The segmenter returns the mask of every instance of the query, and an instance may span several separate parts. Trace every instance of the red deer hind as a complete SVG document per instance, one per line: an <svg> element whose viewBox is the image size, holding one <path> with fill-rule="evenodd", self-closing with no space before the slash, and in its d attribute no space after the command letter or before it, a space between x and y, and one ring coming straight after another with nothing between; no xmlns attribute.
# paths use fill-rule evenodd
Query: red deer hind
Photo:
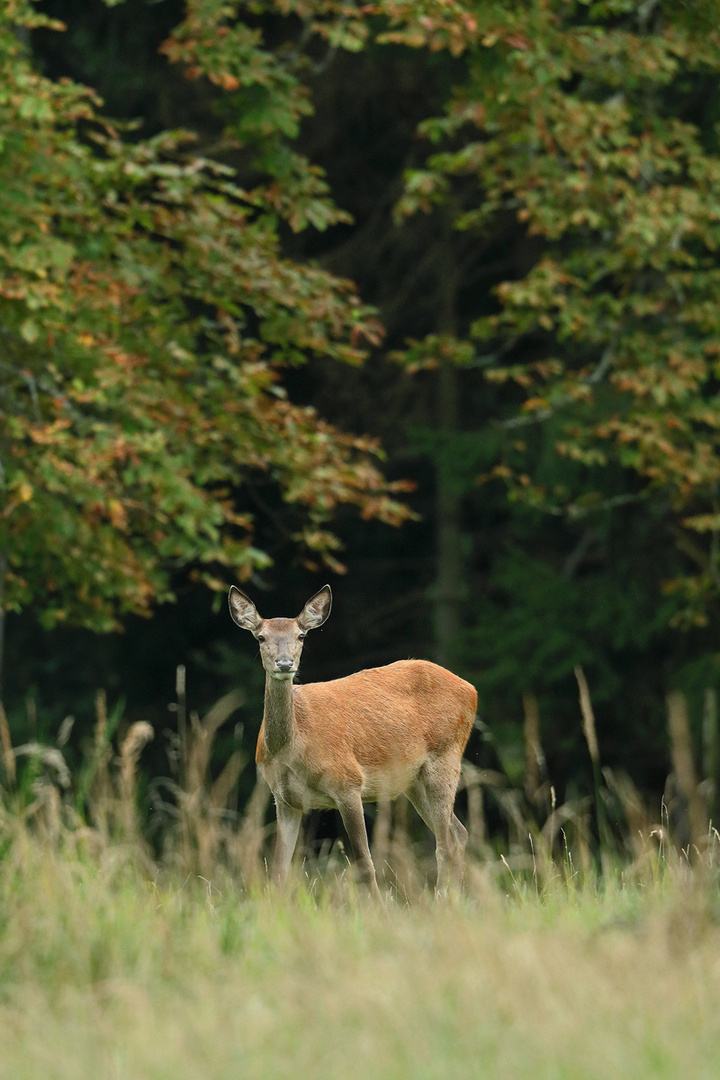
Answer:
<svg viewBox="0 0 720 1080"><path fill-rule="evenodd" d="M438 870L437 892L442 893L460 884L467 832L453 811L463 752L473 726L478 694L470 684L437 664L421 660L405 660L326 682L293 685L307 631L320 627L330 615L332 596L327 584L306 603L298 618L263 619L249 598L233 585L229 595L230 614L237 625L250 631L258 641L266 677L263 719L255 752L258 767L273 792L277 810L277 833L272 872L276 884L286 882L303 814L312 809L338 808L361 872L374 894L380 895L364 822L363 801L390 800L404 793L435 835Z"/></svg>

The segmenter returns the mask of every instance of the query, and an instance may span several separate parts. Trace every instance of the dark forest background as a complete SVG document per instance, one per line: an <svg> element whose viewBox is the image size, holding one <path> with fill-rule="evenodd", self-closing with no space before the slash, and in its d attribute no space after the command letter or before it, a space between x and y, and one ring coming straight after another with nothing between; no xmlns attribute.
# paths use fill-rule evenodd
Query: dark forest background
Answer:
<svg viewBox="0 0 720 1080"><path fill-rule="evenodd" d="M187 706L201 715L235 686L247 695L214 747L216 770L238 748L251 757L262 711L262 671L253 641L232 626L222 589L239 582L266 616L291 615L327 580L335 593L331 621L307 643L301 678L321 681L404 657L430 657L471 680L480 692L480 719L467 758L523 782L529 714L540 717L539 769L561 800L593 791L592 765L582 728L576 667L584 672L594 705L600 760L659 803L670 767L665 695L681 687L690 701L698 764L711 780L716 766L718 535L720 144L720 19L713 3L466 3L346 4L48 0L3 15L5 69L16 92L3 98L5 196L2 206L3 461L18 464L12 445L27 447L27 468L19 480L5 464L0 540L6 545L2 693L15 743L53 740L67 715L76 720L65 752L79 760L94 723L100 689L124 725L146 719L157 735L142 757L148 776L165 773L179 664L186 668ZM155 347L161 361L185 324L194 361L183 392L205 383L221 335L236 374L214 385L206 459L186 466L201 488L223 492L245 524L225 520L218 530L252 530L252 548L199 559L192 545L204 511L164 560L150 528L127 521L140 496L108 491L102 523L155 563L141 600L128 584L93 575L84 547L56 565L64 534L52 534L53 506L37 494L43 486L87 518L88 495L61 488L40 455L65 453L47 378L69 387L82 364L85 394L94 393L93 348L102 345L110 276L90 303L60 249L50 270L13 257L12 221L38 212L10 197L33 131L39 147L69 170L65 194L99 162L106 171L83 198L96 209L62 213L44 191L45 239L73 245L78 266L127 267L135 245L176 253L115 306L129 352ZM266 257L296 268L277 287L303 296L304 267L326 274L316 294L340 296L323 332L291 328L244 296L245 281L198 286L190 231L202 229L207 195L243 207L243 190ZM321 425L356 438L315 473L299 453ZM164 205L164 169L202 160L179 178L178 216L166 227L140 213ZM29 290L55 275L75 298L53 322ZM352 494L317 496L332 469ZM250 759L234 797L241 808L255 781ZM241 379L264 364L271 375L251 393ZM75 83L99 94L92 106L69 100ZM64 332L88 345L81 358L60 344ZM213 414L226 424L216 450L209 440ZM297 418L268 412L276 399L298 408ZM162 139L182 128L196 136L190 145ZM313 483L314 497L293 495L303 476ZM78 427L78 445L89 447L96 432ZM33 378L43 401L30 416ZM56 96L49 113L28 105ZM95 227L98 249L80 251ZM248 412L227 412L242 393ZM105 608L92 607L102 579Z"/></svg>

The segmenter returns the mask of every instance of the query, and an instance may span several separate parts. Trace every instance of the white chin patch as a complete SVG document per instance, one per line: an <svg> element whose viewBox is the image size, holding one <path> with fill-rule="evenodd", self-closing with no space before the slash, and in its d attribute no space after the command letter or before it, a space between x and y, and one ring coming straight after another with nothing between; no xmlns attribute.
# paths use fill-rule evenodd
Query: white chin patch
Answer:
<svg viewBox="0 0 720 1080"><path fill-rule="evenodd" d="M293 678L296 672L294 670L289 672L272 672L271 677L277 680L285 681L290 680Z"/></svg>

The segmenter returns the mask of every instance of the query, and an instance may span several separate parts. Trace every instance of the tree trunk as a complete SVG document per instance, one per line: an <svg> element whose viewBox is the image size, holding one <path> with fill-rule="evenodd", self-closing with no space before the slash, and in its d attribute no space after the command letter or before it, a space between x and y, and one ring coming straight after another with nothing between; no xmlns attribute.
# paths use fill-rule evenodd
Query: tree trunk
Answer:
<svg viewBox="0 0 720 1080"><path fill-rule="evenodd" d="M435 656L438 663L451 668L455 666L461 623L461 606L464 593L464 580L461 495L451 449L452 436L458 431L460 423L459 388L459 369L451 362L441 360L437 379L437 429L440 436L435 460L436 580L434 593L435 615ZM448 215L445 223L444 238L439 247L438 270L440 303L438 317L438 329L442 334L455 335L457 331L456 302L457 298L458 270L454 255L452 226Z"/></svg>
<svg viewBox="0 0 720 1080"><path fill-rule="evenodd" d="M436 465L436 573L435 602L435 649L438 663L453 667L461 624L460 609L463 592L463 575L461 501L453 475L447 444L444 439ZM442 364L439 373L438 417L440 431L449 438L457 427L458 413L458 386L457 372L450 364Z"/></svg>

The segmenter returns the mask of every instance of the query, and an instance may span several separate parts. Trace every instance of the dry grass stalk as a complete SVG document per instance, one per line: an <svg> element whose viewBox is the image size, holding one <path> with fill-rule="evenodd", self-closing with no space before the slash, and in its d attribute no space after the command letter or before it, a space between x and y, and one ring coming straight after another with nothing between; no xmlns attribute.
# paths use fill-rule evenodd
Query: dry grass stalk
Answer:
<svg viewBox="0 0 720 1080"><path fill-rule="evenodd" d="M572 827L569 842L568 852L571 859L573 851L577 852L576 861L586 881L591 873L593 862L590 819L588 814L582 816L578 816L572 820ZM603 850L603 854L608 855L607 850Z"/></svg>
<svg viewBox="0 0 720 1080"><path fill-rule="evenodd" d="M583 731L591 758L594 765L599 765L600 761L599 749L596 731L595 719L587 681L582 667L578 665L573 668L579 689L581 713L583 722Z"/></svg>
<svg viewBox="0 0 720 1080"><path fill-rule="evenodd" d="M466 825L468 832L468 853L479 853L486 842L486 826L482 785L482 771L467 761L463 761L462 770L461 786L465 789L467 801L467 818Z"/></svg>
<svg viewBox="0 0 720 1080"><path fill-rule="evenodd" d="M411 837L410 819L417 820L417 816L406 797L402 796L394 800L377 806L378 813L373 830L373 851L375 851L376 831L379 823L381 832L376 866L385 887L390 887L400 896L407 898L417 893L422 887L419 882L418 866ZM424 824L422 828L426 836L431 836ZM386 829L386 837L381 835ZM387 818L383 820L386 812Z"/></svg>
<svg viewBox="0 0 720 1080"><path fill-rule="evenodd" d="M576 665L574 671L578 685L581 711L583 726L583 730L592 764L595 802L595 811L598 831L600 839L600 852L603 857L608 855L611 845L606 816L598 740L596 730L595 717L587 681L581 665Z"/></svg>
<svg viewBox="0 0 720 1080"><path fill-rule="evenodd" d="M201 721L196 712L192 712L190 718L191 731L186 744L186 760L187 792L191 794L200 791L205 784L214 740L218 730L234 711L244 703L245 695L243 691L236 689L225 695L216 702Z"/></svg>
<svg viewBox="0 0 720 1080"><path fill-rule="evenodd" d="M589 845L589 808L591 804L590 796L568 801L560 806L554 805L552 813L543 826L540 835L540 840L548 853L559 853L566 856L573 849L573 843L567 839L569 835L584 846Z"/></svg>
<svg viewBox="0 0 720 1080"><path fill-rule="evenodd" d="M114 791L109 766L112 755L108 730L107 700L105 691L101 689L96 694L95 703L96 721L94 735L94 744L91 764L92 780L88 794L90 814L95 825L104 836L108 836L109 820L114 800Z"/></svg>
<svg viewBox="0 0 720 1080"><path fill-rule="evenodd" d="M180 773L183 782L179 792L179 803L181 826L181 854L187 867L196 873L207 874L212 872L216 864L220 848L227 840L219 811L225 806L245 764L244 756L238 753L233 754L214 784L209 781L209 768L213 744L219 728L246 699L243 690L235 689L221 698L202 719L194 711L190 716L190 725L185 727L181 746L184 750ZM181 688L184 694L184 682Z"/></svg>
<svg viewBox="0 0 720 1080"><path fill-rule="evenodd" d="M681 691L676 690L668 692L667 699L668 721L672 767L679 792L686 803L690 833L690 845L696 852L703 850L707 842L708 830L707 814L699 787L695 764L690 723L686 699Z"/></svg>
<svg viewBox="0 0 720 1080"><path fill-rule="evenodd" d="M704 773L706 777L713 778L716 772L718 749L718 695L715 688L706 688L703 698L703 722L702 726L703 742Z"/></svg>
<svg viewBox="0 0 720 1080"><path fill-rule="evenodd" d="M718 811L720 804L720 731L718 721L718 694L714 688L707 688L704 695L703 708L703 741L704 775L709 782L708 803L708 811L710 819L716 824L720 818Z"/></svg>
<svg viewBox="0 0 720 1080"><path fill-rule="evenodd" d="M71 785L71 775L63 754L57 747L50 746L37 742L31 742L15 747L14 754L16 758L26 757L41 765L45 774L45 778L52 784L64 789L69 789Z"/></svg>
<svg viewBox="0 0 720 1080"><path fill-rule="evenodd" d="M49 842L52 847L56 846L63 830L61 794L55 784L46 779L40 779L33 785L37 798L32 808L34 821L40 828L46 842Z"/></svg>
<svg viewBox="0 0 720 1080"><path fill-rule="evenodd" d="M95 703L96 716L95 739L95 747L96 751L100 751L106 746L106 734L108 722L107 709L107 700L106 693L103 689L99 689L96 694Z"/></svg>
<svg viewBox="0 0 720 1080"><path fill-rule="evenodd" d="M525 795L532 804L536 801L541 784L542 751L540 739L540 716L537 698L533 693L524 692L522 696L523 708L523 727L525 758Z"/></svg>
<svg viewBox="0 0 720 1080"><path fill-rule="evenodd" d="M261 855L266 833L265 819L271 796L271 790L262 777L258 775L253 791L246 805L241 827L228 845L229 852L235 865L240 871L247 884L255 884L261 877Z"/></svg>
<svg viewBox="0 0 720 1080"><path fill-rule="evenodd" d="M208 801L212 810L219 811L227 806L233 791L247 762L247 756L239 751L234 751L223 768L220 774L211 786L208 796Z"/></svg>
<svg viewBox="0 0 720 1080"><path fill-rule="evenodd" d="M617 773L607 768L603 772L608 788L616 797L622 808L627 825L627 839L635 864L642 864L647 860L648 852L647 838L652 831L653 823L640 793L628 775L623 772Z"/></svg>
<svg viewBox="0 0 720 1080"><path fill-rule="evenodd" d="M175 707L177 714L179 746L179 762L181 771L187 762L187 712L186 689L186 670L185 665L178 665L176 669L176 703ZM188 778L181 775L181 783L185 784Z"/></svg>
<svg viewBox="0 0 720 1080"><path fill-rule="evenodd" d="M138 721L131 725L120 747L120 764L119 787L120 804L119 813L121 825L127 838L137 837L139 833L137 818L136 793L137 785L137 764L143 748L154 736L154 731L151 725L144 721Z"/></svg>
<svg viewBox="0 0 720 1080"><path fill-rule="evenodd" d="M494 792L494 797L497 805L504 817L508 828L508 837L510 848L525 849L528 832L528 822L525 813L523 794L520 790L508 787L495 787Z"/></svg>
<svg viewBox="0 0 720 1080"><path fill-rule="evenodd" d="M16 763L7 716L2 702L0 702L0 747L5 773L10 788L14 787L16 780Z"/></svg>

